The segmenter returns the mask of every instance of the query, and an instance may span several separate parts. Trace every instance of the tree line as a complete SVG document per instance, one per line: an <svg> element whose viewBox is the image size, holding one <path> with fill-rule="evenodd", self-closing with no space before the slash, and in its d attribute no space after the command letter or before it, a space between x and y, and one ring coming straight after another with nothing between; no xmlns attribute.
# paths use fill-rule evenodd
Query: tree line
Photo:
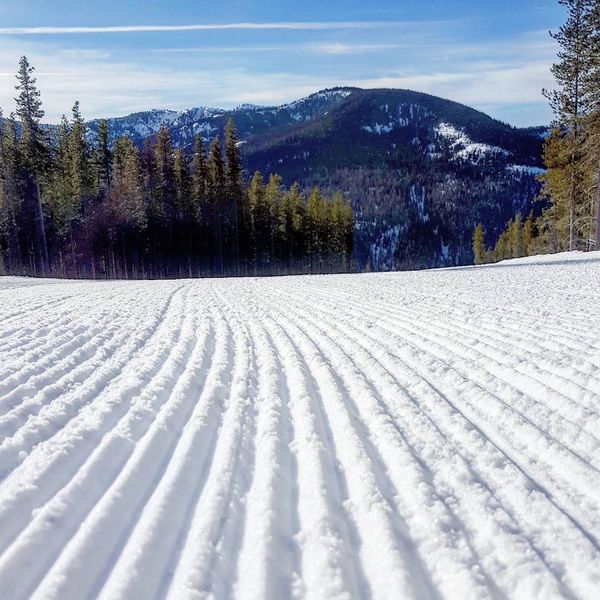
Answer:
<svg viewBox="0 0 600 600"><path fill-rule="evenodd" d="M518 215L519 224L530 227L532 239L524 248L522 244L512 245L506 241L515 237L516 219L508 223L506 229L500 234L493 250L485 247L485 233L479 224L473 233L473 249L475 262L486 262L536 253L600 249L600 0L558 0L566 9L567 17L563 26L552 36L559 44L558 62L551 67L556 83L556 90L544 91L554 113L554 119L544 145L544 162L547 172L540 177L542 188L540 198L543 208L538 219L522 222Z"/></svg>
<svg viewBox="0 0 600 600"><path fill-rule="evenodd" d="M540 238L538 227L539 223L531 213L524 220L519 212L514 219L509 220L505 230L501 232L493 248L486 248L484 227L479 223L475 228L473 234L473 251L475 264L481 264L501 261L502 260L544 253L546 249Z"/></svg>
<svg viewBox="0 0 600 600"><path fill-rule="evenodd" d="M340 271L347 269L352 246L353 216L349 203L338 192L326 197L317 187L305 193L295 184L285 189L278 174L265 178L257 171L248 182L244 176L235 124L230 120L225 128L223 143L217 136L205 150L202 138L196 135L192 152L172 147L169 130L164 126L139 149L127 136L116 139L111 145L107 120L99 121L96 139L91 143L78 101L74 104L70 120L63 116L60 126L51 130L41 124L44 113L32 66L24 56L18 65L16 111L5 119L0 110L0 273L63 277L132 278L219 275L250 275Z"/></svg>

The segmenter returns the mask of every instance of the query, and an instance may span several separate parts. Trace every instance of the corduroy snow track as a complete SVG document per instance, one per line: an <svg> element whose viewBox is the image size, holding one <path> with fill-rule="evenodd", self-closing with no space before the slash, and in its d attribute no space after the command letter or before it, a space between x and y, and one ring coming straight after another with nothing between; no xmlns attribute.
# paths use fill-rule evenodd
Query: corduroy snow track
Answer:
<svg viewBox="0 0 600 600"><path fill-rule="evenodd" d="M157 281L72 281L0 278L0 597L8 599L293 598L461 599L470 598L600 598L600 253L574 253L474 268L383 274Z"/></svg>

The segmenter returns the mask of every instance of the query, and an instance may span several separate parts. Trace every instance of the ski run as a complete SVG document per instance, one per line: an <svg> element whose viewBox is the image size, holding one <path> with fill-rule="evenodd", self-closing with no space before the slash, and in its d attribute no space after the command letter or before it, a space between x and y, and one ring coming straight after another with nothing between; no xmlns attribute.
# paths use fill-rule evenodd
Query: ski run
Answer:
<svg viewBox="0 0 600 600"><path fill-rule="evenodd" d="M600 599L600 252L511 261L492 266L384 274L155 281L71 281L0 278L0 595L1 599L196 599L375 598L379 599L560 598Z"/></svg>

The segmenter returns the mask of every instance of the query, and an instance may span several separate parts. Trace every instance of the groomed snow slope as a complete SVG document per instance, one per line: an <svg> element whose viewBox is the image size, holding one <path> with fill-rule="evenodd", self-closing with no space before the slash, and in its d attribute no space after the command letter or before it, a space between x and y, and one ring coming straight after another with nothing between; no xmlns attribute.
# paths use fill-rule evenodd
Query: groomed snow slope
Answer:
<svg viewBox="0 0 600 600"><path fill-rule="evenodd" d="M272 598L599 598L600 590L600 252L473 268L390 274L145 282L83 282L0 278L0 597L8 599Z"/></svg>

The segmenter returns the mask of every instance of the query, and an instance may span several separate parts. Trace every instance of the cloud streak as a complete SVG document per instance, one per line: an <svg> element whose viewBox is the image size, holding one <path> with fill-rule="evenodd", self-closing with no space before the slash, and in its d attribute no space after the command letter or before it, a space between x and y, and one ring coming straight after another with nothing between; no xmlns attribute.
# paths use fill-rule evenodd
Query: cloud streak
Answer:
<svg viewBox="0 0 600 600"><path fill-rule="evenodd" d="M414 22L396 21L334 21L330 22L274 22L264 23L248 22L176 25L135 25L113 26L70 26L66 27L52 26L20 27L0 27L0 35L52 35L75 34L114 33L158 32L240 30L286 30L309 31L366 29L375 29L397 27L416 24Z"/></svg>
<svg viewBox="0 0 600 600"><path fill-rule="evenodd" d="M159 48L154 51L162 54L227 53L266 52L309 52L317 54L336 55L368 53L410 47L413 45L405 44L352 44L337 42L328 43L326 42L315 42L311 43L278 45L252 46L216 46L172 48Z"/></svg>
<svg viewBox="0 0 600 600"><path fill-rule="evenodd" d="M151 108L181 109L202 105L230 108L241 103L280 104L332 86L387 87L414 89L465 103L515 124L539 124L551 118L540 89L554 85L549 69L555 50L540 32L531 32L524 36L500 42L453 44L442 36L413 41L411 37L380 39L324 39L286 45L279 42L254 46L166 49L154 48L126 51L103 47L94 49L57 45L54 40L0 38L0 104L7 115L14 105L14 84L11 80L21 54L27 54L36 70L48 122L57 122L75 99L79 99L87 117L118 116ZM168 51L191 52L180 60L172 61ZM272 53L267 62L251 55L258 51ZM358 55L379 52L375 61ZM282 58L278 57L283 51L297 52ZM406 52L392 51L397 47L409 48ZM306 60L311 55L320 59Z"/></svg>

